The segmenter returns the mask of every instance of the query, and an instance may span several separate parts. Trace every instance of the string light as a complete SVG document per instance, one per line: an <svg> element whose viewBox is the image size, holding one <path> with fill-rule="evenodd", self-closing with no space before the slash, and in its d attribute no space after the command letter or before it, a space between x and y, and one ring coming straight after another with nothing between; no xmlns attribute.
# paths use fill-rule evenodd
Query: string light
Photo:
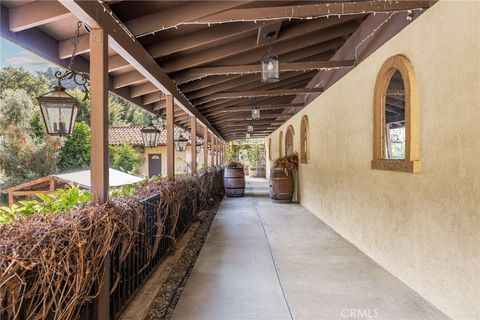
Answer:
<svg viewBox="0 0 480 320"><path fill-rule="evenodd" d="M184 25L206 25L209 27L213 25L219 25L227 23L242 22L252 22L256 24L260 22L269 22L273 21L286 20L291 21L292 19L297 20L309 20L325 18L328 19L332 16L333 17L337 17L339 19L343 16L351 16L371 14L376 14L377 12L373 10L364 10L361 12L349 12L345 13L342 7L342 13L336 14L332 14L329 9L327 14L321 14L314 16L308 16L304 17L298 16L281 16L266 18L259 17L254 19L249 19L241 18L231 19L219 21L211 21L205 20L201 21L197 20L193 21L184 21L171 25L166 26L162 26L155 30L143 33L136 35L137 38L149 35L153 35L158 32L164 31ZM420 11L425 9L422 8L416 8L412 9L407 9L394 11L397 12L405 12L418 10ZM384 11L385 13L392 11Z"/></svg>

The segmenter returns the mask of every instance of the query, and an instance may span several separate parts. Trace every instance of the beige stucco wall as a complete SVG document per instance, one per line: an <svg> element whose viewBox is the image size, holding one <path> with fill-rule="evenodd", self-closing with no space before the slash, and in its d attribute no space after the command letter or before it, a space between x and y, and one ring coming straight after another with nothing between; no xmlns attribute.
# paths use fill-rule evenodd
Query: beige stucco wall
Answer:
<svg viewBox="0 0 480 320"><path fill-rule="evenodd" d="M162 168L162 176L166 176L166 172L167 168L166 165L167 157L166 146L161 146L153 148L145 148L145 152L142 154L143 160L143 164L139 170L140 175L144 176L148 176L148 154L161 154ZM185 174L190 172L191 158L191 147L188 145L186 151L182 152L175 151L175 174ZM197 155L197 165L202 167L203 163L203 152L201 155Z"/></svg>
<svg viewBox="0 0 480 320"><path fill-rule="evenodd" d="M305 114L309 115L311 159L309 164L301 164L299 170L301 204L449 316L456 319L480 319L480 215L479 210L480 132L480 2L453 2L441 1L435 5L271 135L272 157L278 157L278 134L292 124L295 129L295 150L299 150L300 119ZM422 171L417 174L372 170L373 95L376 75L386 58L397 54L404 54L411 60L416 71L420 104L421 146Z"/></svg>

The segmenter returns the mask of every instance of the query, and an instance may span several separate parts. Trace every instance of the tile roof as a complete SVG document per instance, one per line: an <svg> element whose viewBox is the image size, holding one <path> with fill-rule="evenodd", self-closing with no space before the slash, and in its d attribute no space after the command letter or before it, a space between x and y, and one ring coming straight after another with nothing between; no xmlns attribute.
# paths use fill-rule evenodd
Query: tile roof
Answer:
<svg viewBox="0 0 480 320"><path fill-rule="evenodd" d="M143 142L141 132L141 128L144 126L113 126L109 128L109 145L115 145L130 144L134 146L143 146ZM175 133L174 137L178 137L181 134L190 141L190 132L183 129L177 126L174 127ZM159 142L159 145L166 145L166 129L162 129L159 125L158 127L161 131ZM204 141L197 137L197 143Z"/></svg>

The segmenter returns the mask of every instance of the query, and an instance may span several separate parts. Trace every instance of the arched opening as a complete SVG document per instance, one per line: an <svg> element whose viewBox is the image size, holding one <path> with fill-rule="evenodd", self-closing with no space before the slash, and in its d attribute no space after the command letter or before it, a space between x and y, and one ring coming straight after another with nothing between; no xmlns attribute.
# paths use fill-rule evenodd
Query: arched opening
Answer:
<svg viewBox="0 0 480 320"><path fill-rule="evenodd" d="M287 129L285 139L285 155L290 155L294 153L294 147L293 143L294 135L294 130L292 126L290 124Z"/></svg>
<svg viewBox="0 0 480 320"><path fill-rule="evenodd" d="M301 122L300 135L300 161L303 163L308 163L310 156L310 152L309 147L310 149L309 140L309 127L308 118L305 114L302 118Z"/></svg>
<svg viewBox="0 0 480 320"><path fill-rule="evenodd" d="M420 168L419 153L419 108L416 87L416 81L414 69L409 59L402 55L398 55L387 59L381 68L377 77L375 88L374 103L374 158L372 162L372 168L377 169L412 172L419 172Z"/></svg>

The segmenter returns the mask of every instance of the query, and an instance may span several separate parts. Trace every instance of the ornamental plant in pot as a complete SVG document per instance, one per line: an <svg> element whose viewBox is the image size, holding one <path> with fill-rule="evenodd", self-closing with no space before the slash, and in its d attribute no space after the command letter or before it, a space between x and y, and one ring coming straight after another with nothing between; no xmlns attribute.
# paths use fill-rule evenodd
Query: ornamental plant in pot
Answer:
<svg viewBox="0 0 480 320"><path fill-rule="evenodd" d="M228 197L243 197L245 193L245 178L243 165L239 162L233 160L228 162L225 168L224 175L224 179L225 195Z"/></svg>
<svg viewBox="0 0 480 320"><path fill-rule="evenodd" d="M290 203L293 198L294 187L293 172L297 170L298 166L298 156L297 152L287 156L281 157L273 161L271 170L270 175L270 182L269 195L273 202L282 203Z"/></svg>

